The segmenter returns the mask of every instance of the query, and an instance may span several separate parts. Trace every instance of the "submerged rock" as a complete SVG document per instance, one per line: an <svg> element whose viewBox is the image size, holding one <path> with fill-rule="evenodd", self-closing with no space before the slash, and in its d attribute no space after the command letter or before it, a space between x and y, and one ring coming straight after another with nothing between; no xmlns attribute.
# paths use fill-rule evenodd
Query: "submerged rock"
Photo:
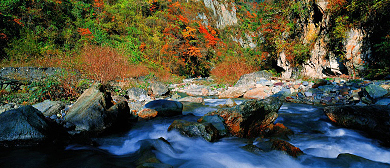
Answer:
<svg viewBox="0 0 390 168"><path fill-rule="evenodd" d="M299 148L294 146L288 142L283 140L273 139L275 140L271 140L272 144L272 148L278 150L283 151L290 155L291 156L296 157L303 154L303 153Z"/></svg>
<svg viewBox="0 0 390 168"><path fill-rule="evenodd" d="M154 101L148 102L145 106L145 108L147 108L155 110L158 112L158 116L164 117L168 117L178 115L182 115L183 105L182 103L177 101L163 100L156 100Z"/></svg>
<svg viewBox="0 0 390 168"><path fill-rule="evenodd" d="M223 118L226 125L230 133L235 136L242 137L247 137L247 138L259 136L269 125L275 121L278 115L277 113L279 109L283 103L277 98L273 97L269 97L269 98L261 100L254 100L246 101L241 104L229 109L221 109L217 111L207 113L205 116L217 115Z"/></svg>
<svg viewBox="0 0 390 168"><path fill-rule="evenodd" d="M45 142L54 141L61 136L67 136L66 132L64 131L55 123L48 122L40 111L31 106L23 106L23 107L4 112L5 113L0 114L0 145L5 146L32 146L40 144L44 144Z"/></svg>
<svg viewBox="0 0 390 168"><path fill-rule="evenodd" d="M140 145L140 149L134 154L139 158L137 158L136 163L137 168L172 168L172 166L167 164L162 163L156 156L156 154L152 151L155 150L163 150L161 149L170 150L174 150L171 146L168 141L167 142L164 138L160 138L158 139L152 139L142 140L137 143Z"/></svg>
<svg viewBox="0 0 390 168"><path fill-rule="evenodd" d="M183 135L190 137L201 137L210 142L216 141L219 138L218 131L211 123L203 123L193 122L182 120L176 120L169 126L168 131L176 130Z"/></svg>
<svg viewBox="0 0 390 168"><path fill-rule="evenodd" d="M338 125L348 128L356 129L361 130L365 132L369 135L379 139L383 141L385 145L390 145L390 107L388 106L373 105L367 106L354 106L349 105L345 106L333 106L325 107L324 110L325 113L331 121L335 122Z"/></svg>

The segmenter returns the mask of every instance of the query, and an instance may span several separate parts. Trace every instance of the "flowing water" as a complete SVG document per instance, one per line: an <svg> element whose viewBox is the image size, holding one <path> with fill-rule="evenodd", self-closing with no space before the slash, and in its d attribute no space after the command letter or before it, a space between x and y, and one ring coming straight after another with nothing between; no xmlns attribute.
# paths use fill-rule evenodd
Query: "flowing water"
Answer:
<svg viewBox="0 0 390 168"><path fill-rule="evenodd" d="M295 135L291 136L288 142L301 149L305 154L294 158L280 151L272 150L261 150L262 144L267 143L260 140L251 140L233 137L225 137L216 142L208 142L200 138L191 138L183 136L174 131L167 132L169 125L176 119L194 121L208 112L216 110L218 104L224 104L226 100L220 99L206 99L206 106L199 106L183 112L184 116L172 118L160 118L136 123L129 132L96 139L99 148L89 146L71 145L64 150L44 149L29 149L0 152L0 167L36 167L133 167L141 147L146 142L153 144L155 156L162 162L177 167L218 167L245 168L268 167L390 167L390 149L381 146L377 140L369 139L360 132L335 126L327 118L322 111L322 107L298 104L284 104L279 111L279 116L276 122L282 123L294 131ZM248 144L258 146L259 150L250 152L242 148ZM162 141L152 141L163 137L169 144ZM22 164L23 161L30 165Z"/></svg>

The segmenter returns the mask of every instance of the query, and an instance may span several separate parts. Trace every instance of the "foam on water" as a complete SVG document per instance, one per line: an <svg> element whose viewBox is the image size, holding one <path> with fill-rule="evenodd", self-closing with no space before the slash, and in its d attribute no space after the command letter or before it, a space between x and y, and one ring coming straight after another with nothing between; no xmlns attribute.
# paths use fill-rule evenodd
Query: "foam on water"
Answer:
<svg viewBox="0 0 390 168"><path fill-rule="evenodd" d="M368 163L361 163L352 159L348 160L348 164L344 165L335 164L339 162L331 160L337 158L341 154L347 153L362 157L373 161L385 163L390 163L390 150L379 145L377 141L363 136L358 132L353 130L341 128L334 125L329 121L323 113L322 109L314 106L289 104L282 106L279 115L285 126L293 129L295 135L290 137L289 142L295 146L300 148L305 154L297 159L291 157L279 151L263 152L252 153L240 148L251 142L246 139L231 137L224 138L216 142L208 142L200 138L190 138L182 135L175 131L168 132L167 129L174 119L168 120L149 121L134 128L126 135L112 139L104 139L100 140L101 148L117 155L122 155L136 152L140 147L140 141L147 139L157 139L162 137L168 141L170 145L159 144L154 152L159 160L175 167L220 167L237 168L288 167L326 167L331 166L342 167L349 166L366 167ZM195 115L193 120L213 109L219 104L224 104L224 100L206 99L206 107L202 106L194 110ZM308 129L315 130L311 133Z"/></svg>

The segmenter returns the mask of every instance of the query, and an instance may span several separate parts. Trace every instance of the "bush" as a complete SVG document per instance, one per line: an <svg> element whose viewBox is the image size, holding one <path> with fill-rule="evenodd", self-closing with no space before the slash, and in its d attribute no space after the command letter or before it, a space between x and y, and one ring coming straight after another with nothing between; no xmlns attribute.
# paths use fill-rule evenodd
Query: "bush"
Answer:
<svg viewBox="0 0 390 168"><path fill-rule="evenodd" d="M109 47L100 46L86 45L83 49L81 53L81 57L83 64L81 69L87 76L94 80L98 81L102 83L106 83L109 81L114 80L118 78L124 78L128 77L128 73L130 69L126 58L119 54L116 50Z"/></svg>
<svg viewBox="0 0 390 168"><path fill-rule="evenodd" d="M247 64L245 59L241 58L238 58L232 57L230 58L229 58L225 61L218 64L216 66L212 71L211 69L211 74L218 83L224 83L233 84L238 81L238 80L242 75L250 73L259 70L259 67L257 67L251 66Z"/></svg>

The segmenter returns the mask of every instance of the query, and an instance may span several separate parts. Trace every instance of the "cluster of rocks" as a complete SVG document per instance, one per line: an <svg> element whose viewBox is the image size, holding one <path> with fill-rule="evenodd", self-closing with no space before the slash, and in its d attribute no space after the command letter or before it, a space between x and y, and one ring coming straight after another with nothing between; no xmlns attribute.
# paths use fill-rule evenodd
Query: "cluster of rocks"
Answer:
<svg viewBox="0 0 390 168"><path fill-rule="evenodd" d="M304 81L299 79L295 80L289 79L282 79L274 78L271 74L264 71L243 75L237 83L233 87L220 88L216 88L212 86L206 86L191 84L189 82L175 85L173 91L184 93L190 96L214 96L220 98L233 98L256 99L263 99L275 95L283 95L283 96L287 102L321 105L332 105L355 104L362 105L379 104L386 105L390 103L390 99L387 98L390 87L390 81L374 81L376 82L361 80L349 80L349 81L339 78L324 80L326 79L319 79L312 81Z"/></svg>
<svg viewBox="0 0 390 168"><path fill-rule="evenodd" d="M233 98L250 98L237 106L231 98L226 105L220 106L219 110L207 113L196 121L176 120L169 126L168 131L177 131L183 135L190 137L199 137L211 142L216 141L225 136L235 136L245 138L251 138L269 139L269 149L282 150L295 157L303 152L286 141L293 132L280 123L274 123L278 115L278 111L284 101L298 103L303 103L327 105L335 105L340 104L344 106L334 106L325 108L326 115L334 122L342 126L362 130L390 145L389 124L390 119L388 91L390 87L388 81L374 82L367 81L319 80L315 82L310 82L299 80L285 80L274 78L268 73L264 71L243 75L234 87L221 88L210 86L194 85L193 80L185 80L184 83L167 86L159 82L152 82L147 90L139 88L128 88L126 96L112 96L105 85L97 84L86 90L73 105L67 105L61 102L47 101L31 106L19 106L11 104L3 106L6 112L0 113L0 146L27 146L51 143L57 144L68 143L73 140L87 139L94 136L112 132L113 130L130 129L131 124L140 120L148 120L158 117L167 117L182 115L182 111L193 103L204 106L204 97ZM263 150L259 146L249 145L248 150Z"/></svg>

